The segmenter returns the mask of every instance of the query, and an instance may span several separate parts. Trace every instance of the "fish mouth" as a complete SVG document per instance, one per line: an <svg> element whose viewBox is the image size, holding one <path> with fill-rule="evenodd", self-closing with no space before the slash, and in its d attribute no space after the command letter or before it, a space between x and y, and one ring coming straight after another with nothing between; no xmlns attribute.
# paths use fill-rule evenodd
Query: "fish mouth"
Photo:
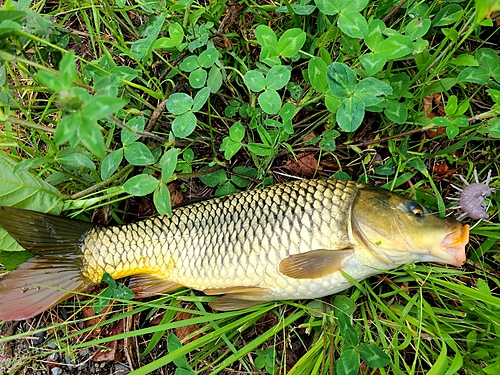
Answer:
<svg viewBox="0 0 500 375"><path fill-rule="evenodd" d="M440 245L439 253L433 255L441 259L454 266L459 267L466 261L465 247L469 240L469 225L460 225L446 236L443 240Z"/></svg>

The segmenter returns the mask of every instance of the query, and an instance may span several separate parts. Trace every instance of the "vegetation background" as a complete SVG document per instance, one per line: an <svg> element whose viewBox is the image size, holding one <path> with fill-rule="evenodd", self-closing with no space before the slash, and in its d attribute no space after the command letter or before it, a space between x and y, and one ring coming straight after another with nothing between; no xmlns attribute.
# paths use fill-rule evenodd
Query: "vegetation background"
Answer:
<svg viewBox="0 0 500 375"><path fill-rule="evenodd" d="M498 189L500 129L499 1L332 0L270 1L117 0L85 1L4 1L0 15L0 203L107 224L130 222L156 213L168 214L175 205L197 198L223 195L302 177L350 178L394 190L422 202L439 215L459 214L450 198L458 195L451 185L463 186L458 174L472 182L474 169L482 182L492 170L491 187ZM217 313L206 309L210 298L185 289L158 299L132 301L125 285L106 279L107 285L76 297L35 318L19 323L0 322L0 373L13 374L329 374L500 374L500 304L498 192L486 199L490 218L473 224L467 264L459 269L426 264L410 265L360 283L340 295L316 301L292 301L262 305L237 312ZM7 272L31 256L0 231L0 263Z"/></svg>

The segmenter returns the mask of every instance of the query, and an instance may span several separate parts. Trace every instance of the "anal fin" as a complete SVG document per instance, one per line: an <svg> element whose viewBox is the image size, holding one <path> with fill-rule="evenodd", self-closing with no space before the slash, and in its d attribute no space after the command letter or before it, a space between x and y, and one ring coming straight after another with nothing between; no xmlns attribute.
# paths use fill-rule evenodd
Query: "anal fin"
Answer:
<svg viewBox="0 0 500 375"><path fill-rule="evenodd" d="M295 254L281 260L279 267L279 271L283 274L289 277L299 279L314 279L324 277L342 269L343 260L352 255L354 251L350 248L346 249L336 250L314 250L300 254Z"/></svg>
<svg viewBox="0 0 500 375"><path fill-rule="evenodd" d="M160 278L154 275L148 274L142 274L138 275L135 275L131 277L128 287L134 292L136 298L144 298L161 294L180 288L182 285L166 280Z"/></svg>
<svg viewBox="0 0 500 375"><path fill-rule="evenodd" d="M242 309L254 306L272 300L267 297L269 290L265 288L249 286L237 286L233 287L217 288L204 289L203 292L208 295L226 294L210 302L209 304L214 310L229 311Z"/></svg>
<svg viewBox="0 0 500 375"><path fill-rule="evenodd" d="M216 310L223 311L227 311L238 310L250 307L271 301L268 299L256 300L241 298L237 295L229 294L215 299L209 303L210 307Z"/></svg>

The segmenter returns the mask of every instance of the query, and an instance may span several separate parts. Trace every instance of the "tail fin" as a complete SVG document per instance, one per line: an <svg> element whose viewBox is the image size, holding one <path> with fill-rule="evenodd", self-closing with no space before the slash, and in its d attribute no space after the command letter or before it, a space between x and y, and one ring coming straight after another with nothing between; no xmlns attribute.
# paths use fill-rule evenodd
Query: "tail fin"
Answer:
<svg viewBox="0 0 500 375"><path fill-rule="evenodd" d="M71 291L82 291L94 284L82 274L81 243L87 232L94 226L90 223L69 219L11 207L0 207L0 226L4 229L23 247L36 255L0 280L0 320L21 320L30 318L46 310L71 296Z"/></svg>

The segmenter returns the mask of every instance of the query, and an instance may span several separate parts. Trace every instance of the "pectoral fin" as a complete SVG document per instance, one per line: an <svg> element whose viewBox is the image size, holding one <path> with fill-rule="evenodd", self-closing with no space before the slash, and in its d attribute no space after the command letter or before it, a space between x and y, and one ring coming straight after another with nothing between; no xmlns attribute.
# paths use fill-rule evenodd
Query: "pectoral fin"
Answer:
<svg viewBox="0 0 500 375"><path fill-rule="evenodd" d="M269 301L269 300L266 296L269 290L265 288L246 286L234 286L236 287L218 288L213 288L202 290L205 294L209 295L226 294L210 302L209 304L214 310L229 311L242 309L260 304Z"/></svg>
<svg viewBox="0 0 500 375"><path fill-rule="evenodd" d="M173 290L180 288L182 285L159 278L153 275L145 274L135 275L131 277L128 287L134 292L136 298L143 298L161 294Z"/></svg>
<svg viewBox="0 0 500 375"><path fill-rule="evenodd" d="M320 278L331 274L341 269L342 261L353 254L353 249L349 248L341 250L315 250L300 254L294 254L280 261L279 271L286 276L298 279L311 279Z"/></svg>
<svg viewBox="0 0 500 375"><path fill-rule="evenodd" d="M217 298L209 303L209 304L214 310L225 311L239 310L261 304L271 300L252 300L240 298L236 295L224 295L224 296Z"/></svg>

